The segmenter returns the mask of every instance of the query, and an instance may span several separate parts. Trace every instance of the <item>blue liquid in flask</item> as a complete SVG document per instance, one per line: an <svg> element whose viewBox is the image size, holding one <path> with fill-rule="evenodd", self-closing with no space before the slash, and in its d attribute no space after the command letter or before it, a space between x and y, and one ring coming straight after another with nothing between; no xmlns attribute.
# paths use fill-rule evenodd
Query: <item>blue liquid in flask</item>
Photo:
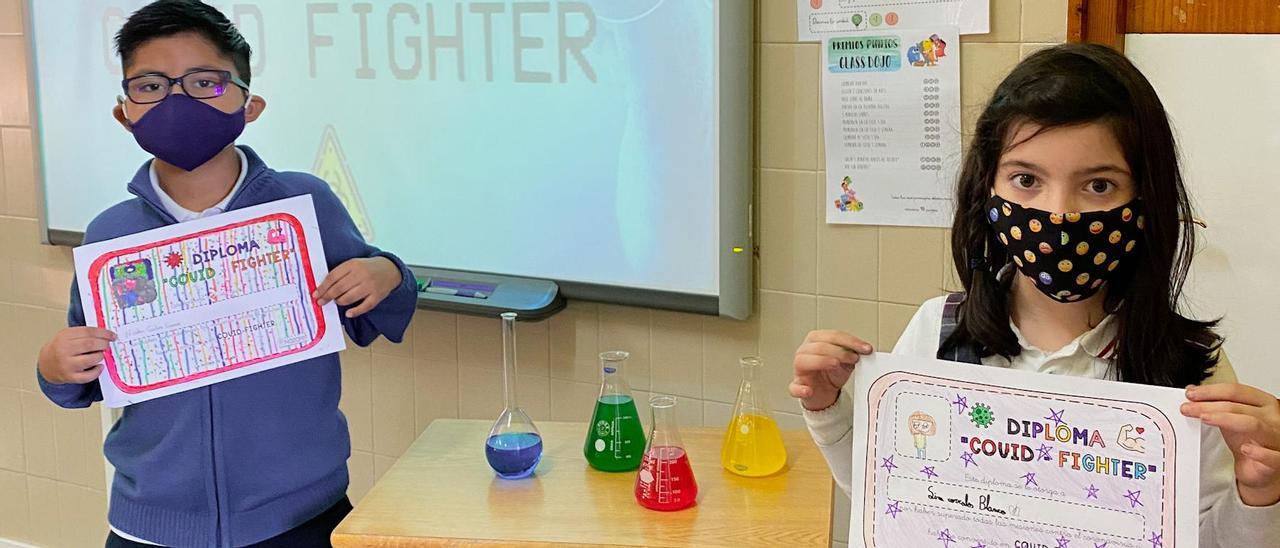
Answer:
<svg viewBox="0 0 1280 548"><path fill-rule="evenodd" d="M540 461L543 445L540 437L537 433L522 432L493 435L488 438L485 451L488 462L499 477L506 479L518 479L527 477L533 473Z"/></svg>

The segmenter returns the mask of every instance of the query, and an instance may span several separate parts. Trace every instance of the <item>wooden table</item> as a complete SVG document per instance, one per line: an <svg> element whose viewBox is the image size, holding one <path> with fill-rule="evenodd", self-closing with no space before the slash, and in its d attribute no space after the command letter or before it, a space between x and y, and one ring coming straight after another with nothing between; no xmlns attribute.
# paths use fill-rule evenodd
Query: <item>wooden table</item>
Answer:
<svg viewBox="0 0 1280 548"><path fill-rule="evenodd" d="M435 420L336 529L332 538L334 546L543 546L566 545L656 546L829 546L832 491L830 473L820 453L805 431L783 433L790 460L784 471L766 478L743 478L723 470L718 462L722 428L683 428L681 433L699 484L698 504L679 512L657 512L640 507L633 497L635 472L607 473L589 468L582 454L586 424L546 422L537 423L544 441L544 454L534 477L521 480L499 480L487 465L483 448L491 424L485 420Z"/></svg>

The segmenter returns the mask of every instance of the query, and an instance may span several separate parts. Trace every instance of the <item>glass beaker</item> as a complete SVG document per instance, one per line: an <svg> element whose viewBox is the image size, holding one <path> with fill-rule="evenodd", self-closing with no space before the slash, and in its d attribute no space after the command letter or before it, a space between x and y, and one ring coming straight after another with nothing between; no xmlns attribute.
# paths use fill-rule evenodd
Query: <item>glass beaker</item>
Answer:
<svg viewBox="0 0 1280 548"><path fill-rule="evenodd" d="M624 375L624 365L630 354L623 351L601 352L602 382L584 446L584 455L590 466L599 470L613 472L634 470L639 467L644 451L645 435L631 391Z"/></svg>
<svg viewBox="0 0 1280 548"><path fill-rule="evenodd" d="M780 430L772 416L766 392L755 385L763 361L756 357L745 357L740 360L743 375L735 405L733 417L729 424L722 444L721 461L723 467L730 472L744 476L757 477L774 474L785 466L787 457Z"/></svg>
<svg viewBox="0 0 1280 548"><path fill-rule="evenodd" d="M676 397L664 395L654 395L649 401L652 414L652 424L648 442L637 477L635 488L635 496L640 505L653 510L668 511L680 510L696 504L698 488L687 454L681 441L675 414Z"/></svg>
<svg viewBox="0 0 1280 548"><path fill-rule="evenodd" d="M508 312L501 315L504 353L504 380L505 406L491 430L486 442L485 454L489 464L500 478L515 479L528 477L533 473L540 461L543 446L541 437L533 422L517 405L516 389L517 375L514 325L517 313Z"/></svg>

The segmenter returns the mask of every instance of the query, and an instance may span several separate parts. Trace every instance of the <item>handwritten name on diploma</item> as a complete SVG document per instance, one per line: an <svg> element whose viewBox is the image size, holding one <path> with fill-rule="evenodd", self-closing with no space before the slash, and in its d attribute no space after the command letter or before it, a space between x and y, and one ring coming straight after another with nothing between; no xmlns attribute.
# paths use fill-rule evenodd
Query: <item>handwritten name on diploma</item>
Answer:
<svg viewBox="0 0 1280 548"><path fill-rule="evenodd" d="M950 496L942 496L938 494L936 490L939 486L931 485L927 487L929 500L934 500L948 503L971 509L976 506L970 501L970 494L966 489L962 497ZM1015 506L1007 510L993 505L992 494L978 494L977 509L999 515L1007 515L1018 516L1018 508Z"/></svg>

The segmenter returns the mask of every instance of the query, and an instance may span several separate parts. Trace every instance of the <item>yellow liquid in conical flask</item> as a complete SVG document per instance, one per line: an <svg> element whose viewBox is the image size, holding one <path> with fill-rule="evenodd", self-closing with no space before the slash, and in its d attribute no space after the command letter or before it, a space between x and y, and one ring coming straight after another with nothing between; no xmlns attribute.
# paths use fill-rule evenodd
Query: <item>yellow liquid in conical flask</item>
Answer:
<svg viewBox="0 0 1280 548"><path fill-rule="evenodd" d="M785 466L787 458L780 431L775 421L768 416L750 414L735 416L728 428L722 448L722 466L727 470L736 474L751 477L767 476L777 472Z"/></svg>

